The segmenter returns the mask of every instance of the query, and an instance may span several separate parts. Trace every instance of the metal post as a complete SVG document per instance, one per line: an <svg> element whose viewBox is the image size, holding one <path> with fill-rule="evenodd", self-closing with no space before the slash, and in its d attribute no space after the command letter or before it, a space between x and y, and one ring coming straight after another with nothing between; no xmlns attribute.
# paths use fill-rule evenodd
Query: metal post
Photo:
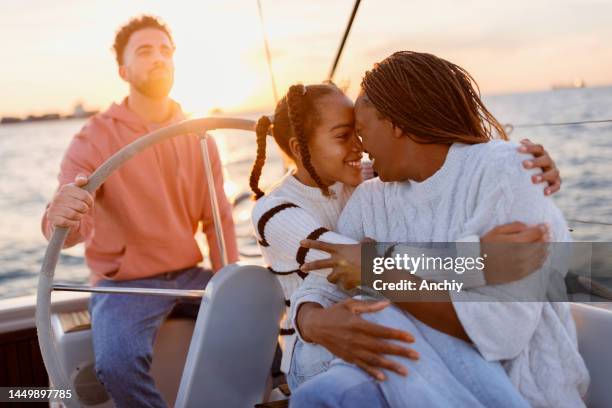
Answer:
<svg viewBox="0 0 612 408"><path fill-rule="evenodd" d="M171 289L132 287L114 287L92 286L72 284L67 284L57 283L52 286L54 291L86 292L91 293L121 294L140 295L146 295L172 297L199 299L203 298L204 290L191 290Z"/></svg>
<svg viewBox="0 0 612 408"><path fill-rule="evenodd" d="M228 265L228 260L226 251L226 247L223 234L220 213L212 169L212 166L206 141L208 134L205 132L199 135L204 165L204 172L207 181L212 210L214 226L219 250L220 251L222 267Z"/></svg>

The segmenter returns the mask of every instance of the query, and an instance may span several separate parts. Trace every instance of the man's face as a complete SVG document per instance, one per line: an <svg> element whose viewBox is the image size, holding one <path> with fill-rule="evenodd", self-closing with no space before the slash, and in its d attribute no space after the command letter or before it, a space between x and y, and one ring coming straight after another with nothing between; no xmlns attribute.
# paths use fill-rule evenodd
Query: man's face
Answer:
<svg viewBox="0 0 612 408"><path fill-rule="evenodd" d="M142 94L150 98L158 99L167 97L173 85L174 73L174 64L173 60L174 46L168 37L163 31L153 28L146 28L132 33L124 50L123 63L119 68L120 76Z"/></svg>
<svg viewBox="0 0 612 408"><path fill-rule="evenodd" d="M383 181L398 181L402 179L401 170L398 165L398 155L403 150L398 148L401 141L397 136L398 131L389 120L380 117L380 115L372 105L366 101L364 95L360 94L355 103L355 128L362 141L364 150L373 162L373 168L378 174L379 178Z"/></svg>

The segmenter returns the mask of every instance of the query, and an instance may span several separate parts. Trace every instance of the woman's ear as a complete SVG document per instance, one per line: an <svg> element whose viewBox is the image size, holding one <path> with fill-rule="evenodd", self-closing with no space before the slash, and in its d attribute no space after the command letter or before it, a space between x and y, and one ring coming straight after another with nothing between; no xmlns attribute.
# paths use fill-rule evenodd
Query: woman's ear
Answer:
<svg viewBox="0 0 612 408"><path fill-rule="evenodd" d="M289 140L288 145L292 155L296 162L298 159L301 163L301 153L299 145L299 143L296 137L291 137Z"/></svg>

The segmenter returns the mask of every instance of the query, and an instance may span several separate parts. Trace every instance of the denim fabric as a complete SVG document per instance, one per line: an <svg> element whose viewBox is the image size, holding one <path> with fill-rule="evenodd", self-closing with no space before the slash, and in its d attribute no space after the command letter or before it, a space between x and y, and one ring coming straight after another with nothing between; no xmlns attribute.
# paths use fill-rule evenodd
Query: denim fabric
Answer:
<svg viewBox="0 0 612 408"><path fill-rule="evenodd" d="M315 376L327 370L335 356L324 347L313 343L308 343L304 342L298 338L295 344L292 356L290 369L287 375L287 383L292 391L297 389L299 385L305 382Z"/></svg>
<svg viewBox="0 0 612 408"><path fill-rule="evenodd" d="M290 408L335 408L339 407L356 408L388 408L389 406L382 391L379 383L357 367L346 365L334 364L329 370L300 385L296 392L292 392L289 405Z"/></svg>
<svg viewBox="0 0 612 408"><path fill-rule="evenodd" d="M151 365L154 340L162 322L178 303L200 303L189 300L185 301L172 297L145 295L107 294L93 294L90 301L90 311L92 323L92 333L95 358L96 375L103 384L117 407L166 407L166 403L156 388L149 371ZM194 267L182 271L167 273L151 278L127 281L102 281L98 286L111 287L135 287L173 289L204 289L212 276L212 272L199 267Z"/></svg>
<svg viewBox="0 0 612 408"><path fill-rule="evenodd" d="M407 378L387 371L387 380L380 382L370 379L360 368L336 358L325 373L318 375L299 386L292 396L291 406L296 408L313 406L330 407L486 407L529 407L527 403L510 380L500 363L486 361L472 345L431 328L396 307L391 306L377 313L362 315L365 319L378 324L407 331L414 335L416 341L410 347L420 352L420 359L415 361L395 356L387 357L404 365L409 371ZM294 354L294 361L300 358Z"/></svg>

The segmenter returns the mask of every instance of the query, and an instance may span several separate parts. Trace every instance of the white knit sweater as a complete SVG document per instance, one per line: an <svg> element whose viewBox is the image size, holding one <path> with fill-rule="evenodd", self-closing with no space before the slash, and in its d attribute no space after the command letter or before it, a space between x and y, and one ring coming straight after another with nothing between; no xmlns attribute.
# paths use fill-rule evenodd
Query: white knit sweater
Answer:
<svg viewBox="0 0 612 408"><path fill-rule="evenodd" d="M564 218L551 199L544 196L542 185L534 185L529 178L534 173L521 168L524 157L517 152L515 143L495 142L475 145L453 144L442 168L424 182L404 182L384 183L377 179L366 181L358 187L347 204L338 223L338 232L358 241L367 236L379 242L452 242L465 235L482 235L497 225L518 221L530 224L545 222L550 224L553 242L564 242L570 239ZM510 378L525 398L535 407L584 407L581 397L586 391L589 379L586 367L578 351L575 326L567 303L531 302L482 302L498 297L500 291L507 289L519 290L538 276L539 271L525 280L511 284L452 292L451 297L458 316L469 336L485 359L502 362ZM292 298L292 321L300 303L316 301L326 307L347 297L319 275L310 274ZM544 268L567 268L566 264L547 263Z"/></svg>
<svg viewBox="0 0 612 408"><path fill-rule="evenodd" d="M294 291L301 285L306 274L298 270L302 263L328 258L328 254L320 251L300 249L300 241L309 237L315 239L319 238L327 242L352 244L358 242L333 232L340 214L352 192L353 188L337 183L329 187L335 197L325 197L319 188L307 186L298 181L290 171L283 179L264 196L257 201L252 213L252 220L259 242L259 246L267 266L278 278L284 292L287 306ZM295 340L293 325L287 314L281 323L281 335L279 340L283 353L281 368L283 372L288 373ZM316 272L325 277L331 270L322 270Z"/></svg>

